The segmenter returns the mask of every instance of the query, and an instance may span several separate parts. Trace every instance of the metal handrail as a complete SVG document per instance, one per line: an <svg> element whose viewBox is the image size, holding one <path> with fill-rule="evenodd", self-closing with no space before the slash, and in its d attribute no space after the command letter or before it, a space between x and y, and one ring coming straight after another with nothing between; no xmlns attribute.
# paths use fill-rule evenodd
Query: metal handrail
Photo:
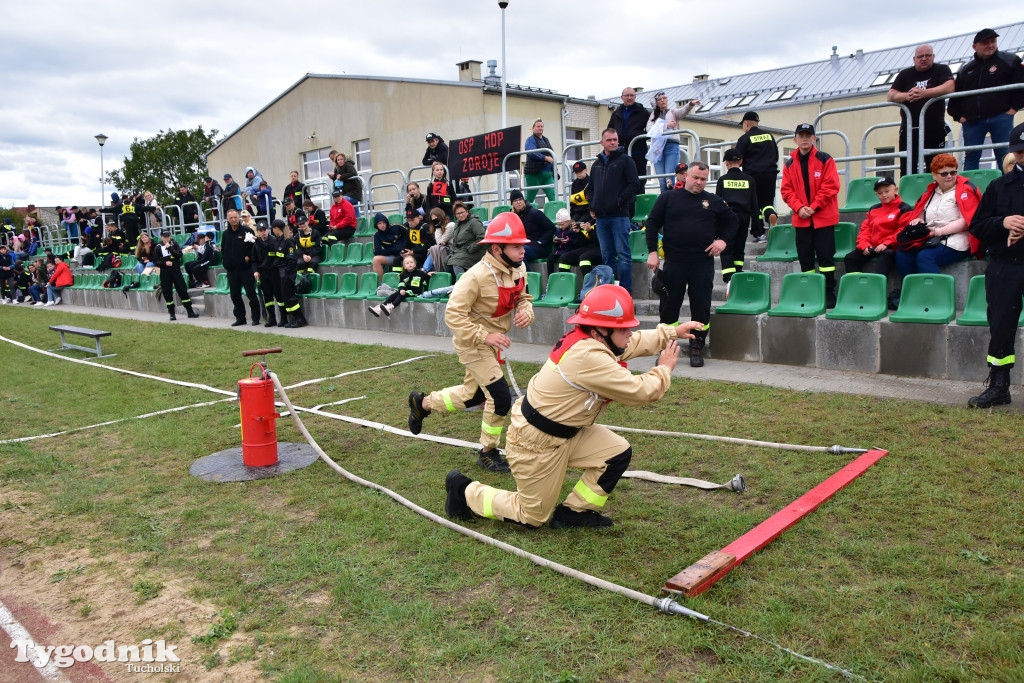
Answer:
<svg viewBox="0 0 1024 683"><path fill-rule="evenodd" d="M404 207L405 202L404 198L408 183L406 174L399 169L392 169L390 170L373 172L367 177L370 182L368 192L366 195L366 209L369 214L376 211L378 205L387 206L394 204L398 204ZM373 195L376 190L384 188L396 188L399 199L378 202L373 201ZM398 174L402 180L401 187L396 183L388 183L377 185L372 182L375 177L389 175Z"/></svg>
<svg viewBox="0 0 1024 683"><path fill-rule="evenodd" d="M950 93L942 98L930 98L923 106L918 118L919 135L918 162L921 167L924 163L924 157L931 153L975 151L980 150L993 149L1006 146L1007 142L985 144L970 146L959 146L928 149L924 149L924 130L923 123L925 113L930 106L941 99L945 105L946 100L974 96L984 93L999 92L1024 89L1024 83L1012 84L974 90ZM996 159L997 167L1001 167L1002 159ZM959 139L963 139L963 129L961 124L961 135Z"/></svg>
<svg viewBox="0 0 1024 683"><path fill-rule="evenodd" d="M525 170L522 174L523 180L519 189L524 193L529 190L544 190L548 188L552 188L556 197L558 196L558 180L561 174L556 170L562 165L557 159L555 151L550 148L539 148L528 149L514 154L519 156L528 156L529 154L549 152L552 157L553 182L549 184L530 186L525 185ZM506 160L514 155L512 154L506 156ZM501 168L504 170L504 160Z"/></svg>
<svg viewBox="0 0 1024 683"><path fill-rule="evenodd" d="M563 148L562 159L562 164L565 166L568 173L572 174L572 165L567 159L569 150L577 148L581 149L589 146L600 145L600 140L591 140L589 141L582 141L569 143ZM571 189L571 182L562 184L562 199L568 206L569 202L569 193ZM596 160L596 156L581 158L580 161L589 162Z"/></svg>
<svg viewBox="0 0 1024 683"><path fill-rule="evenodd" d="M509 159L541 151L550 152L555 161L552 166L558 168L561 164L555 156L554 150L547 148L536 148L536 149L517 151L509 153L503 158L501 166L503 170L500 174L502 181L499 190L499 202L504 203L508 195L508 191L507 176L512 172L504 170ZM522 179L519 188L522 192L526 189L542 189L550 187L554 188L556 197L558 196L557 181L557 175L554 183L525 188L522 183L525 178L525 174L515 171Z"/></svg>
<svg viewBox="0 0 1024 683"><path fill-rule="evenodd" d="M693 157L690 152L690 142L694 142L698 155L701 148L699 135L691 129L674 129L669 131L664 131L657 135L646 133L637 136L631 140L627 148L627 155L632 157L632 153L633 145L639 140L643 140L652 139L656 137L665 137L680 136L686 133L690 138L684 151L680 140L681 154L685 154L685 158L688 165ZM669 177L674 177L674 172L671 174L660 174L640 175L639 177L644 183L646 187L646 181L650 179L657 179Z"/></svg>

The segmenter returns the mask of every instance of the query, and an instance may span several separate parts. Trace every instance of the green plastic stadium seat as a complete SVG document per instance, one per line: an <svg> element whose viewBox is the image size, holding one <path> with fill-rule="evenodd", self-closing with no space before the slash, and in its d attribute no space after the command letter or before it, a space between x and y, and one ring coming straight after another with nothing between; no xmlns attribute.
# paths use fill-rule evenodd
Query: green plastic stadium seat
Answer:
<svg viewBox="0 0 1024 683"><path fill-rule="evenodd" d="M902 200L913 206L922 195L929 184L934 180L930 173L904 175L899 182L899 194Z"/></svg>
<svg viewBox="0 0 1024 683"><path fill-rule="evenodd" d="M388 216L388 222L392 225L400 225L404 224L405 220L404 214L396 213Z"/></svg>
<svg viewBox="0 0 1024 683"><path fill-rule="evenodd" d="M343 244L336 245L345 251L344 257L339 265L347 267L352 267L357 265L361 262L363 255L363 247L362 243L356 242L351 242L347 247Z"/></svg>
<svg viewBox="0 0 1024 683"><path fill-rule="evenodd" d="M357 273L353 272L342 273L339 279L337 290L332 294L325 295L325 298L333 299L352 298L358 290L358 283L359 277Z"/></svg>
<svg viewBox="0 0 1024 683"><path fill-rule="evenodd" d="M512 207L509 205L495 205L491 210L490 218L492 219L496 217L498 214L512 211Z"/></svg>
<svg viewBox="0 0 1024 683"><path fill-rule="evenodd" d="M899 308L888 317L891 322L910 323L946 324L953 319L955 312L954 294L955 280L953 276L945 274L918 273L909 275L903 281L901 298Z"/></svg>
<svg viewBox="0 0 1024 683"><path fill-rule="evenodd" d="M182 265L187 264L193 262L197 259L198 254L193 251L193 252L182 253ZM134 257L124 257L122 266L127 268L129 267L134 268L134 263L129 264L128 262L129 258L134 262Z"/></svg>
<svg viewBox="0 0 1024 683"><path fill-rule="evenodd" d="M140 277L140 284L139 291L155 291L155 287L159 285L159 274L151 274L149 275L144 275Z"/></svg>
<svg viewBox="0 0 1024 683"><path fill-rule="evenodd" d="M968 171L961 171L961 174L971 180L979 189L983 193L991 182L1002 175L1001 169L977 169Z"/></svg>
<svg viewBox="0 0 1024 683"><path fill-rule="evenodd" d="M315 289L306 296L314 298L327 298L337 292L338 286L338 275L335 273L323 273L319 275L319 284Z"/></svg>
<svg viewBox="0 0 1024 683"><path fill-rule="evenodd" d="M487 208L483 207L475 207L469 211L471 214L476 216L482 223L488 221L489 217L489 213Z"/></svg>
<svg viewBox="0 0 1024 683"><path fill-rule="evenodd" d="M836 225L834 230L836 251L833 258L838 262L843 260L845 256L856 248L856 239L858 232L858 226L850 222L841 222Z"/></svg>
<svg viewBox="0 0 1024 683"><path fill-rule="evenodd" d="M730 281L729 294L727 302L716 308L715 312L721 314L757 315L768 311L771 305L770 296L770 277L769 273L753 272L741 272L733 275Z"/></svg>
<svg viewBox="0 0 1024 683"><path fill-rule="evenodd" d="M187 234L176 234L171 237L179 246L183 246L188 239L189 235Z"/></svg>
<svg viewBox="0 0 1024 683"><path fill-rule="evenodd" d="M870 321L880 320L888 314L887 301L887 276L873 273L846 273L839 282L836 306L825 314L827 319Z"/></svg>
<svg viewBox="0 0 1024 683"><path fill-rule="evenodd" d="M629 233L629 242L632 261L637 263L646 262L650 253L647 246L646 237L646 230L636 230Z"/></svg>
<svg viewBox="0 0 1024 683"><path fill-rule="evenodd" d="M972 277L969 283L965 306L962 314L956 321L957 325L968 326L989 326L987 311L987 298L985 288L985 278L983 274Z"/></svg>
<svg viewBox="0 0 1024 683"><path fill-rule="evenodd" d="M547 282L547 290L543 299L533 302L533 306L558 308L572 304L576 297L576 286L577 278L575 273L558 272L550 275Z"/></svg>
<svg viewBox="0 0 1024 683"><path fill-rule="evenodd" d="M353 299L365 299L372 297L383 301L383 297L377 297L376 293L379 283L377 274L373 272L368 272L359 276L358 284L358 288L355 293L346 298Z"/></svg>
<svg viewBox="0 0 1024 683"><path fill-rule="evenodd" d="M441 271L430 276L428 284L425 291L451 286L453 282L451 273ZM413 298L413 301L421 301L430 302L447 301L447 295L440 297L432 297L428 298L418 297Z"/></svg>
<svg viewBox="0 0 1024 683"><path fill-rule="evenodd" d="M309 293L305 295L299 295L302 296L309 296L317 292L319 288L321 275L318 273L309 273L308 276L310 279L311 284L311 288Z"/></svg>
<svg viewBox="0 0 1024 683"><path fill-rule="evenodd" d="M122 269L134 269L137 264L137 258L133 255L126 255L122 257ZM195 260L194 254L191 260ZM183 263L188 261L183 261Z"/></svg>
<svg viewBox="0 0 1024 683"><path fill-rule="evenodd" d="M777 225L769 230L766 251L755 259L758 261L765 262L778 262L797 261L797 256L795 238L795 228L791 225Z"/></svg>
<svg viewBox="0 0 1024 683"><path fill-rule="evenodd" d="M533 298L534 303L542 297L541 281L541 273L534 271L527 271L527 291Z"/></svg>
<svg viewBox="0 0 1024 683"><path fill-rule="evenodd" d="M364 242L362 250L362 258L355 265L364 266L372 265L374 255L372 242Z"/></svg>
<svg viewBox="0 0 1024 683"><path fill-rule="evenodd" d="M819 273L788 273L783 278L781 291L778 305L766 312L770 316L797 317L815 317L825 313L825 277Z"/></svg>
<svg viewBox="0 0 1024 683"><path fill-rule="evenodd" d="M344 261L346 249L345 244L341 243L331 245L328 258L321 262L320 266L337 266L344 265Z"/></svg>
<svg viewBox="0 0 1024 683"><path fill-rule="evenodd" d="M651 209L660 194L642 194L637 196L632 221L638 223L646 223Z"/></svg>
<svg viewBox="0 0 1024 683"><path fill-rule="evenodd" d="M874 184L879 179L872 177L851 179L848 184L846 204L839 210L842 212L865 212L873 205L879 202L874 190Z"/></svg>
<svg viewBox="0 0 1024 683"><path fill-rule="evenodd" d="M543 209L543 213L554 223L557 211L566 207L566 202L559 200L552 200L545 203Z"/></svg>
<svg viewBox="0 0 1024 683"><path fill-rule="evenodd" d="M375 229L372 223L372 219L367 216L361 216L357 222L357 229L355 235L357 237L361 237L372 236Z"/></svg>
<svg viewBox="0 0 1024 683"><path fill-rule="evenodd" d="M215 284L213 287L203 290L203 295L214 294L216 295L229 293L229 287L227 278L227 274L222 272L218 274Z"/></svg>

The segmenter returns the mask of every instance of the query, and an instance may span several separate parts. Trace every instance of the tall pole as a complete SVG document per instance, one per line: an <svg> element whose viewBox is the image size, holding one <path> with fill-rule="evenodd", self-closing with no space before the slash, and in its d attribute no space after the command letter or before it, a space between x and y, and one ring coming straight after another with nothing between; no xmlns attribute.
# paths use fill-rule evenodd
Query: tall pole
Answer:
<svg viewBox="0 0 1024 683"><path fill-rule="evenodd" d="M507 79L506 60L505 37L505 12L508 2L503 2L499 1L499 7L501 8L502 26L502 129L507 127L506 90Z"/></svg>
<svg viewBox="0 0 1024 683"><path fill-rule="evenodd" d="M95 138L100 146L101 160L101 201L99 205L100 209L105 206L105 176L104 172L103 149L105 143L108 137L101 133L95 136Z"/></svg>

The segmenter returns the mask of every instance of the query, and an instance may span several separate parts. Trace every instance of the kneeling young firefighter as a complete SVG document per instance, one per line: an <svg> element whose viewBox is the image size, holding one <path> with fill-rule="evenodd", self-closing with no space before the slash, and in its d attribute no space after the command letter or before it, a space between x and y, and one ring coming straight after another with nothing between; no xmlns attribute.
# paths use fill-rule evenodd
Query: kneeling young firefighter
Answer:
<svg viewBox="0 0 1024 683"><path fill-rule="evenodd" d="M445 311L445 322L452 331L453 343L460 362L465 366L466 373L462 384L426 394L414 390L409 397L410 414L408 422L411 433L419 434L423 419L435 410L454 412L484 403L480 437L481 447L477 464L490 471L509 472L509 466L498 447L505 420L512 406L512 396L501 367L501 352L512 344L507 335L513 324L523 329L534 321L532 298L526 291L525 245L529 242L522 221L514 213L506 212L494 217L479 243L488 247L481 261L469 268L455 284Z"/></svg>
<svg viewBox="0 0 1024 683"><path fill-rule="evenodd" d="M632 453L629 443L619 435L595 423L605 406L613 400L636 407L659 400L667 392L679 355L678 338L693 339L692 331L701 329L703 323L692 321L673 326L661 324L652 330L632 331L639 325L630 293L618 285L598 285L584 297L578 312L566 321L577 326L556 344L542 369L531 379L526 394L512 409L505 450L518 490L504 491L476 482L454 469L446 478L446 515L454 519L470 519L475 515L536 528L547 522L554 528L612 526L612 520L599 512L630 462ZM627 359L660 353L658 364L645 374L635 375L626 368ZM568 467L585 471L563 504L557 504Z"/></svg>

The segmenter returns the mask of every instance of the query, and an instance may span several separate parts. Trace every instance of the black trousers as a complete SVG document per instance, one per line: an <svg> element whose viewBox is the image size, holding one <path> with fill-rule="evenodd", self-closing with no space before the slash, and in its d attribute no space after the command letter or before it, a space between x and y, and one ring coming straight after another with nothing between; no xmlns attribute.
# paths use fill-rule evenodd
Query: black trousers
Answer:
<svg viewBox="0 0 1024 683"><path fill-rule="evenodd" d="M769 215L777 213L774 207L776 192L777 173L773 172L763 173L748 173L755 181L755 187L758 200L758 215L754 216L755 219L751 229L751 236L760 237L765 233L764 225Z"/></svg>
<svg viewBox="0 0 1024 683"><path fill-rule="evenodd" d="M663 265L662 274L659 276L667 290L667 296L660 312L660 323L670 324L678 322L680 310L688 289L691 319L706 324L710 322L711 304L715 266L713 257L709 256L696 261L676 262L666 261Z"/></svg>
<svg viewBox="0 0 1024 683"><path fill-rule="evenodd" d="M268 315L273 313L275 304L283 307L283 298L281 298L281 293L280 282L277 268L259 269L260 278L258 283L259 289L263 296Z"/></svg>
<svg viewBox="0 0 1024 683"><path fill-rule="evenodd" d="M911 148L907 148L905 128L901 126L899 133L899 151L908 151L909 165L907 158L901 158L899 163L901 176L908 174L907 167L911 169L908 173L928 173L931 162L938 153L924 156L924 166L920 167L917 163L918 140L920 129L916 127L912 128ZM925 128L925 147L931 149L944 146L946 133L944 123L941 128L934 130L930 128Z"/></svg>
<svg viewBox="0 0 1024 683"><path fill-rule="evenodd" d="M196 261L184 264L185 269L191 281L197 283L206 282L208 278L208 265L202 265Z"/></svg>
<svg viewBox="0 0 1024 683"><path fill-rule="evenodd" d="M1024 263L1004 261L991 261L986 269L985 280L990 330L990 340L988 350L988 365L1011 368L1015 362L1014 353L1017 330L1017 323L1022 310L1022 296L1024 296Z"/></svg>
<svg viewBox="0 0 1024 683"><path fill-rule="evenodd" d="M584 278L594 267L603 263L599 244L580 248L563 253L560 257L558 263L559 270L569 271L572 266L578 266ZM549 275L553 272L551 269L551 263L549 259Z"/></svg>
<svg viewBox="0 0 1024 683"><path fill-rule="evenodd" d="M733 239L726 247L720 255L721 270L724 282L729 282L733 274L743 271L745 259L745 247L748 231L753 232L752 220L750 214L742 209L732 208L739 222L739 226Z"/></svg>
<svg viewBox="0 0 1024 683"><path fill-rule="evenodd" d="M819 228L795 228L795 235L796 248L801 271L806 272L815 272L815 260L817 259L818 270L823 274L834 273L835 236L833 225Z"/></svg>
<svg viewBox="0 0 1024 683"><path fill-rule="evenodd" d="M242 270L227 271L230 296L233 306L234 319L243 321L246 319L245 308L242 298L242 291L244 287L248 300L253 322L258 322L260 318L260 306L253 272L247 268Z"/></svg>
<svg viewBox="0 0 1024 683"><path fill-rule="evenodd" d="M165 264L159 271L162 294L169 312L173 313L175 308L174 296L173 295L176 290L183 306L189 307L191 303L186 285L180 267L176 266L168 268Z"/></svg>
<svg viewBox="0 0 1024 683"><path fill-rule="evenodd" d="M888 276L894 263L896 249L888 249L879 253L872 250L870 254L866 256L861 250L855 249L845 256L844 260L846 272L871 272Z"/></svg>
<svg viewBox="0 0 1024 683"><path fill-rule="evenodd" d="M294 315L301 315L301 301L295 290L295 280L297 274L294 269L287 269L283 268L279 270L279 279L282 299L286 313Z"/></svg>

